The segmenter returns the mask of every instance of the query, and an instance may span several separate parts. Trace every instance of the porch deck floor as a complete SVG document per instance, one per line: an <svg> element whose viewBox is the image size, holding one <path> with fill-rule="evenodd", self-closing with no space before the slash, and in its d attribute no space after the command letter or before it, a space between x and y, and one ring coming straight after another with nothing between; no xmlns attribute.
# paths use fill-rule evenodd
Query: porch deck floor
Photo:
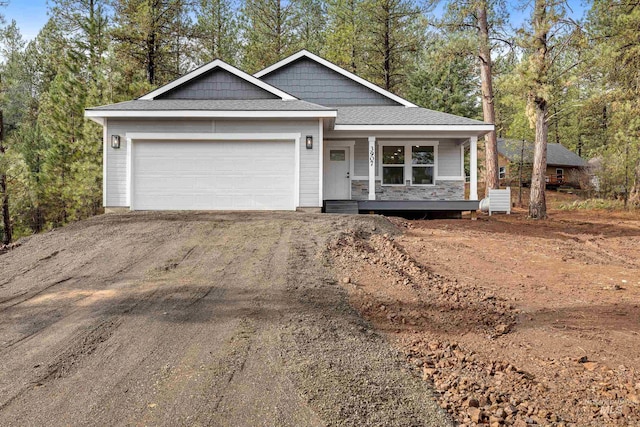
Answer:
<svg viewBox="0 0 640 427"><path fill-rule="evenodd" d="M365 201L358 201L358 209L361 211L375 211L379 212L388 211L454 211L458 212L469 211L475 211L479 209L479 200L453 200L449 201L441 200L404 200L400 201L392 200L367 200Z"/></svg>
<svg viewBox="0 0 640 427"><path fill-rule="evenodd" d="M324 205L323 212L328 213L348 214L369 213L377 213L385 215L400 216L415 218L461 218L461 213L467 211L474 212L479 209L479 201L475 200L454 200L450 201L440 200L414 200L410 201L402 200L329 200L325 200Z"/></svg>

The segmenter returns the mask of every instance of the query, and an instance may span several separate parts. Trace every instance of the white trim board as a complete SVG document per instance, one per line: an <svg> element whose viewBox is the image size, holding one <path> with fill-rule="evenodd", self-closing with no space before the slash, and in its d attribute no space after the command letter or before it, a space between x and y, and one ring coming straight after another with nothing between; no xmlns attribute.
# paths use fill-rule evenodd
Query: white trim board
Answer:
<svg viewBox="0 0 640 427"><path fill-rule="evenodd" d="M305 111L292 111L272 110L260 111L218 110L140 110L136 111L108 110L85 110L85 117L92 119L97 118L117 117L118 118L326 118L333 118L337 117L337 111L333 110Z"/></svg>
<svg viewBox="0 0 640 427"><path fill-rule="evenodd" d="M293 140L302 138L300 133L160 133L146 132L142 133L134 132L128 132L125 134L127 139L148 140L190 140L195 141L200 140L204 141L209 140L213 141L228 140L248 140L252 141L265 140Z"/></svg>
<svg viewBox="0 0 640 427"><path fill-rule="evenodd" d="M386 97L407 107L418 107L416 105L352 73L306 50L302 50L254 74L255 78L260 78L278 69L303 57L307 58L320 64L368 88Z"/></svg>
<svg viewBox="0 0 640 427"><path fill-rule="evenodd" d="M284 100L297 100L293 96L237 68L230 65L219 59L213 61L198 68L175 80L139 98L142 100L151 100L207 72L216 68L220 68L270 93L279 97Z"/></svg>
<svg viewBox="0 0 640 427"><path fill-rule="evenodd" d="M463 132L482 132L486 133L494 130L494 125L411 125L351 125L347 124L341 125L337 124L333 127L335 131L440 131Z"/></svg>
<svg viewBox="0 0 640 427"><path fill-rule="evenodd" d="M466 179L462 176L437 176L437 181L463 181Z"/></svg>
<svg viewBox="0 0 640 427"><path fill-rule="evenodd" d="M108 150L110 147L110 143L107 132L108 132L107 119L104 119L103 130L103 181L102 185L103 189L103 207L107 207L107 187L108 165Z"/></svg>
<svg viewBox="0 0 640 427"><path fill-rule="evenodd" d="M370 178L367 176L362 175L352 176L352 181L366 181ZM379 181L380 179L381 178L377 175L374 177L376 181Z"/></svg>
<svg viewBox="0 0 640 427"><path fill-rule="evenodd" d="M455 139L468 141L470 137L478 135L478 131L469 131L465 132L459 128L454 128L447 131L430 132L420 131L395 131L391 130L370 132L364 131L327 131L325 128L325 138L329 139L367 139L368 136L375 135L378 140L395 139L393 140L402 139Z"/></svg>
<svg viewBox="0 0 640 427"><path fill-rule="evenodd" d="M124 134L127 144L127 160L126 183L127 193L125 198L130 210L135 210L134 201L132 196L134 191L132 178L133 174L133 141L138 140L165 141L169 140L208 141L236 141L240 142L245 141L283 141L291 140L295 143L294 152L295 162L294 183L294 205L292 210L295 210L300 204L300 149L301 133L278 133L268 134L262 133L258 134L248 133L154 133L150 132L140 133L133 132Z"/></svg>
<svg viewBox="0 0 640 427"><path fill-rule="evenodd" d="M317 145L319 153L319 189L319 206L323 206L324 176L324 131L323 127L324 123L322 117L319 120L319 130L318 132L319 138Z"/></svg>

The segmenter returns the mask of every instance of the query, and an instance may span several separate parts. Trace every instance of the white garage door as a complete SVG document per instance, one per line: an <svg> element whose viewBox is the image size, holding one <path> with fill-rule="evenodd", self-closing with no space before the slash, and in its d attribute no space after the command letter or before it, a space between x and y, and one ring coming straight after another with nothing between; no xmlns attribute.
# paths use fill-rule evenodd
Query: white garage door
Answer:
<svg viewBox="0 0 640 427"><path fill-rule="evenodd" d="M132 155L133 170L132 175L132 207L137 210L295 210L294 201L295 147L293 142L258 141L254 142L234 141L134 141Z"/></svg>

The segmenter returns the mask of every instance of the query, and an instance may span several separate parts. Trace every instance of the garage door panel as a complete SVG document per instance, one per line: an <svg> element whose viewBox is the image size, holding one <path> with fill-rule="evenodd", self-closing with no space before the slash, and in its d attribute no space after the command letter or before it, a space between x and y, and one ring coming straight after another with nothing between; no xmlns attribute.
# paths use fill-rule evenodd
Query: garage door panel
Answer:
<svg viewBox="0 0 640 427"><path fill-rule="evenodd" d="M262 141L258 142L178 141L136 141L133 146L133 204L135 209L149 210L294 210L295 148L293 142Z"/></svg>

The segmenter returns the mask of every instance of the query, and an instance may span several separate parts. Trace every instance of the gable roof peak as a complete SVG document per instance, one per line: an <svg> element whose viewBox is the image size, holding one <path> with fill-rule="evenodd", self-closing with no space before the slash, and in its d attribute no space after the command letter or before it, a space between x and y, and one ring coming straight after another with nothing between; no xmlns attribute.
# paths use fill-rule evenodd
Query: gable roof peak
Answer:
<svg viewBox="0 0 640 427"><path fill-rule="evenodd" d="M214 59L213 61L201 66L161 87L154 90L145 95L141 96L138 100L152 100L163 94L192 80L197 78L202 75L217 68L224 70L247 82L252 84L278 97L283 100L297 100L297 98L247 73L231 65L220 59Z"/></svg>
<svg viewBox="0 0 640 427"><path fill-rule="evenodd" d="M407 100L384 89L329 61L317 55L312 53L305 49L303 49L254 74L255 77L260 79L272 72L298 60L304 57L322 65L350 79L355 82L372 90L406 107L418 107L416 105Z"/></svg>

